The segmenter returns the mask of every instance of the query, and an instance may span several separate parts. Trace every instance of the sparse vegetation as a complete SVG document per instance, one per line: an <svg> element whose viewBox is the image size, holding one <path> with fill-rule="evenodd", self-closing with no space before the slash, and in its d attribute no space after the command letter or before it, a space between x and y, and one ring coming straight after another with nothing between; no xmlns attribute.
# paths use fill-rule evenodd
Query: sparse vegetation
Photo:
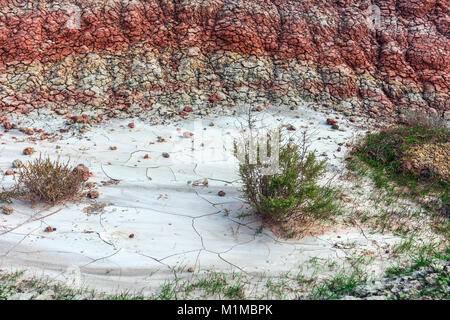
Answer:
<svg viewBox="0 0 450 320"><path fill-rule="evenodd" d="M26 194L22 191L18 190L17 186L11 189L6 189L3 187L2 186L2 190L0 193L0 203L5 203L10 204L12 203L12 199L20 197L22 197Z"/></svg>
<svg viewBox="0 0 450 320"><path fill-rule="evenodd" d="M350 272L346 272L342 271L342 272L334 276L319 283L314 289L311 296L312 299L330 299L332 300L341 298L343 296L354 294L356 289L357 289L358 285L365 283L367 279L366 279L362 273Z"/></svg>
<svg viewBox="0 0 450 320"><path fill-rule="evenodd" d="M88 177L88 169L79 164L75 169L71 167L68 160L66 163L56 160L52 161L49 157L44 158L40 157L33 160L23 165L20 171L16 186L11 191L4 191L3 195L7 200L10 197L16 197L21 195L34 202L41 201L53 205L76 197L80 192L84 182Z"/></svg>
<svg viewBox="0 0 450 320"><path fill-rule="evenodd" d="M300 221L321 220L329 218L338 211L335 195L330 187L319 185L318 181L323 177L326 171L326 162L317 160L315 152L309 152L305 133L301 144L297 144L292 141L284 141L282 136L279 143L279 156L278 160L279 170L275 173L266 171L268 164L261 161L259 153L261 145L257 144L257 156L253 164L250 160L250 146L244 146L243 150L244 154L241 158L241 162L239 166L239 173L243 183L242 191L246 199L257 212L270 221L280 223L291 221ZM267 142L267 149L269 156L272 151L270 137ZM235 149L237 154L237 145Z"/></svg>
<svg viewBox="0 0 450 320"><path fill-rule="evenodd" d="M450 136L448 129L441 126L434 127L422 122L418 124L408 124L387 128L377 133L369 134L353 150L349 168L356 169L362 163L366 164L370 169L365 171L372 177L377 187L383 188L391 192L399 192L419 202L433 211L443 213L447 218L450 214L449 186L450 178L450 156L449 152ZM434 201L425 200L425 196L433 196Z"/></svg>
<svg viewBox="0 0 450 320"><path fill-rule="evenodd" d="M287 272L276 277L264 274L256 277L243 273L228 273L208 271L186 276L184 268L173 269L175 279L165 281L153 294L126 291L113 294L95 291L88 288L72 288L46 278L30 278L25 276L23 272L7 273L0 271L0 300L24 298L29 299L80 300L147 300L216 299L326 299L368 299L372 297L386 299L449 299L449 286L450 280L448 268L449 250L445 242L424 242L411 236L405 238L393 248L392 266L376 277L366 268L374 258L355 251L348 256L343 264L331 258L326 259L314 257L300 266L297 273ZM307 270L309 275L303 274L303 269ZM327 276L321 278L319 274Z"/></svg>

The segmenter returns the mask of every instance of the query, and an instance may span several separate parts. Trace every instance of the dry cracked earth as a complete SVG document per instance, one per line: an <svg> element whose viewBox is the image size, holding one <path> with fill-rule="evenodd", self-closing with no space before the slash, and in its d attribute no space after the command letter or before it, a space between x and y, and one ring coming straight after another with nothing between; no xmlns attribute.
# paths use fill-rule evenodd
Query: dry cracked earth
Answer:
<svg viewBox="0 0 450 320"><path fill-rule="evenodd" d="M111 292L128 290L150 294L172 279L192 277L209 271L244 274L254 279L273 277L299 282L286 274L303 272L305 277L322 277L331 270L317 271L317 265L340 265L345 269L356 255L370 259L365 272L378 275L389 266L393 247L401 241L397 229L422 230L427 239L438 237L426 228L426 217L411 220L411 216L423 215L420 207L406 199L396 199L395 205L372 187L373 183L350 178L346 170L345 155L358 137L394 119L416 111L449 120L449 0L198 0L194 1L166 0L48 1L0 0L0 123L5 130L0 135L1 186L8 187L14 183L13 160L27 161L43 154L85 164L94 175L89 180L99 195L51 208L14 200L12 215L0 215L0 264L3 271L26 269L30 276L48 276L64 283L92 287ZM239 138L246 119L242 106L254 108L261 128L290 127L293 135L307 129L312 146L328 163L329 177L340 192L346 215L322 230L313 230L298 241L278 238L241 200L237 160L232 153L233 138ZM388 210L398 210L388 228L378 226ZM38 152L26 157L22 151L30 146ZM326 118L336 119L338 126L331 128ZM361 224L361 215L375 217Z"/></svg>
<svg viewBox="0 0 450 320"><path fill-rule="evenodd" d="M233 140L241 138L247 112L231 116L216 116L152 126L137 119L130 125L130 120L114 119L105 124L95 125L87 132L59 117L41 115L33 120L28 116L18 116L14 121L28 128L37 127L52 133L44 141L16 128L0 135L2 186L12 186L15 176L7 173L16 158L23 162L44 155L86 165L93 175L89 180L99 195L96 199L83 198L79 201L50 208L17 200L13 201L14 214L1 216L0 233L1 266L4 271L27 270L29 276L47 276L67 284L91 287L108 292L130 291L151 294L176 276L184 279L210 272L230 274L244 274L257 282L268 276L282 279L289 273L302 271L304 276L316 276L318 266L305 266L313 261L320 261L324 264L345 266L349 258L361 255L374 259L364 272L378 274L390 265L390 251L402 238L390 232L380 232L359 224L346 224L342 219L326 226L324 230L312 230L299 240L278 238L245 204L239 191L238 161L233 154ZM282 111L271 107L264 112L253 112L259 128L291 127L294 139L300 139L302 130L307 130L312 149L328 162L328 176L346 199L348 212L382 210L373 206L381 200L373 197L369 186L359 186L347 179L344 160L349 147L371 123L363 119L353 122L341 118L339 129L334 129L326 122L326 117L340 118L339 114L306 108L290 111ZM31 155L24 155L23 150L30 147L37 151ZM405 202L407 210L414 210L415 204ZM69 128L62 133L55 128Z"/></svg>

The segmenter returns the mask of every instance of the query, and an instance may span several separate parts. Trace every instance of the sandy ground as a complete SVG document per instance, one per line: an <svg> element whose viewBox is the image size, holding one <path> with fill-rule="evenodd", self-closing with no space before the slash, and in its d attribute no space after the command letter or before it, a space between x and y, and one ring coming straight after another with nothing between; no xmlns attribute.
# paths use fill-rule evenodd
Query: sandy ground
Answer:
<svg viewBox="0 0 450 320"><path fill-rule="evenodd" d="M11 164L16 158L25 161L43 154L71 160L73 164L83 163L95 174L90 180L98 185L99 199L82 201L49 208L19 201L13 202L14 214L0 216L0 268L5 270L24 269L35 275L48 275L56 279L109 291L125 289L151 291L173 276L175 269L188 276L190 267L197 273L207 270L228 272L241 271L250 274L270 274L275 275L294 270L313 257L328 259L343 259L346 255L345 243L351 242L358 250L378 251L384 245L394 243L398 238L388 234L367 234L355 229L347 229L298 240L281 240L265 228L261 230L261 222L240 199L238 175L238 161L233 155L232 139L242 135L241 129L246 117L242 114L235 116L224 116L185 121L163 126L152 126L135 119L135 128L128 128L129 120L112 120L108 123L94 126L89 132L81 134L69 131L56 140L32 141L23 133L15 129L0 136L0 167L2 171L11 170ZM281 113L270 110L263 113L256 113L259 127L275 127L292 124L297 129L294 133L299 136L302 129L307 129L314 149L329 161L329 176L337 175L344 170L346 143L352 143L361 132L365 131L346 119L339 119L339 131L326 124L326 119L337 115L310 110L294 110ZM63 125L63 119L27 119L23 126L55 131ZM9 187L13 182L13 177L0 173L2 186ZM38 152L31 156L25 156L22 152L25 147L34 147ZM43 232L48 225L57 229L54 233ZM170 158L163 157L162 152L169 152ZM227 194L222 197L217 194L223 190ZM340 186L339 177L333 184ZM184 132L193 132L192 138ZM166 142L157 142L162 137ZM362 123L360 118L355 123Z"/></svg>

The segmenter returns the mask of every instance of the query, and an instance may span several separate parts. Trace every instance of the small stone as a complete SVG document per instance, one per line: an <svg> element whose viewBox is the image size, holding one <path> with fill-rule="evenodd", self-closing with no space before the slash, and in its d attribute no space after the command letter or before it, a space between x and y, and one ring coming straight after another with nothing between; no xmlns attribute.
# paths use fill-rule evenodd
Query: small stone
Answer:
<svg viewBox="0 0 450 320"><path fill-rule="evenodd" d="M349 118L349 121L353 123L356 121L354 118Z"/></svg>
<svg viewBox="0 0 450 320"><path fill-rule="evenodd" d="M185 112L191 112L194 110L190 107L188 106L184 106L186 107L182 110Z"/></svg>
<svg viewBox="0 0 450 320"><path fill-rule="evenodd" d="M11 215L14 211L14 209L10 206L3 206L2 209L2 213L7 215Z"/></svg>
<svg viewBox="0 0 450 320"><path fill-rule="evenodd" d="M86 182L86 187L90 189L94 187L94 183L92 182L88 182L87 184Z"/></svg>
<svg viewBox="0 0 450 320"><path fill-rule="evenodd" d="M209 125L209 126L213 127L211 126L215 126L215 123L214 122L210 122Z"/></svg>
<svg viewBox="0 0 450 320"><path fill-rule="evenodd" d="M19 168L23 167L23 164L21 160L17 159L15 160L14 160L12 164L13 168Z"/></svg>
<svg viewBox="0 0 450 320"><path fill-rule="evenodd" d="M144 157L144 159L151 159L149 155L147 153Z"/></svg>
<svg viewBox="0 0 450 320"><path fill-rule="evenodd" d="M94 190L90 191L89 191L87 195L89 198L94 199L99 197L99 192Z"/></svg>
<svg viewBox="0 0 450 320"><path fill-rule="evenodd" d="M333 124L332 127L332 129L337 130L339 129L339 125L335 124Z"/></svg>
<svg viewBox="0 0 450 320"><path fill-rule="evenodd" d="M194 268L190 267L190 269L189 267L187 271L189 271L187 272L194 273L195 272Z"/></svg>
<svg viewBox="0 0 450 320"><path fill-rule="evenodd" d="M169 158L170 156L170 154L166 152L163 152L162 155L164 158Z"/></svg>
<svg viewBox="0 0 450 320"><path fill-rule="evenodd" d="M45 228L44 231L45 232L51 233L52 232L56 231L56 228L54 228L50 226L49 226Z"/></svg>
<svg viewBox="0 0 450 320"><path fill-rule="evenodd" d="M193 135L194 137L194 133L186 131L186 132L183 133L183 137L188 138L192 137Z"/></svg>
<svg viewBox="0 0 450 320"><path fill-rule="evenodd" d="M295 131L296 130L295 126L294 126L291 124L290 123L287 127L287 130L291 131Z"/></svg>
<svg viewBox="0 0 450 320"><path fill-rule="evenodd" d="M10 170L7 170L5 173L5 175L14 175L14 171Z"/></svg>
<svg viewBox="0 0 450 320"><path fill-rule="evenodd" d="M28 155L30 155L36 152L34 148L30 147L28 147L23 150L23 154Z"/></svg>
<svg viewBox="0 0 450 320"><path fill-rule="evenodd" d="M327 119L327 124L330 125L336 125L337 123L338 122L334 119L330 118Z"/></svg>
<svg viewBox="0 0 450 320"><path fill-rule="evenodd" d="M117 150L117 146L110 146L110 150L114 150L112 151Z"/></svg>
<svg viewBox="0 0 450 320"><path fill-rule="evenodd" d="M29 135L33 135L34 133L34 131L33 130L28 128L24 128L22 131L26 134Z"/></svg>
<svg viewBox="0 0 450 320"><path fill-rule="evenodd" d="M135 128L135 124L132 122L133 123L129 123L128 126L131 128Z"/></svg>
<svg viewBox="0 0 450 320"><path fill-rule="evenodd" d="M90 125L83 125L83 127L82 125L80 129L79 127L79 132L81 133L85 133L91 131L89 130L93 130L92 129Z"/></svg>
<svg viewBox="0 0 450 320"><path fill-rule="evenodd" d="M218 196L223 197L226 195L226 192L222 190L218 192Z"/></svg>
<svg viewBox="0 0 450 320"><path fill-rule="evenodd" d="M132 239L136 236L132 233L132 234L129 235L129 238Z"/></svg>
<svg viewBox="0 0 450 320"><path fill-rule="evenodd" d="M447 122L448 121L450 120L450 110L449 110L445 112L444 114L444 118Z"/></svg>
<svg viewBox="0 0 450 320"><path fill-rule="evenodd" d="M74 168L73 172L76 174L78 174L82 175L82 177L83 181L87 181L92 174L91 173L87 167L83 164L79 164Z"/></svg>

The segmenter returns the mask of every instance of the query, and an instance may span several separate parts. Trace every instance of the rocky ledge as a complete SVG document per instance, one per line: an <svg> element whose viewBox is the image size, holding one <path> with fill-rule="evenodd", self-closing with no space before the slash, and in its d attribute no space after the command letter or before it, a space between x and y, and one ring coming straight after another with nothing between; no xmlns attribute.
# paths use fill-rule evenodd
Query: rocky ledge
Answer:
<svg viewBox="0 0 450 320"><path fill-rule="evenodd" d="M445 260L438 260L431 266L423 266L407 274L387 277L361 288L356 289L355 295L343 297L347 300L362 299L373 300L396 299L445 299L449 297L450 290L448 282L450 266L450 262Z"/></svg>
<svg viewBox="0 0 450 320"><path fill-rule="evenodd" d="M420 110L436 116L450 118L449 86L450 48L450 4L448 0L190 0L66 0L14 1L0 0L0 110L5 113L16 111L24 113L40 108L57 110L93 108L107 111L167 107L205 109L215 106L227 109L239 104L294 106L310 103L320 104L349 112L367 112L373 117L390 116L405 110Z"/></svg>

